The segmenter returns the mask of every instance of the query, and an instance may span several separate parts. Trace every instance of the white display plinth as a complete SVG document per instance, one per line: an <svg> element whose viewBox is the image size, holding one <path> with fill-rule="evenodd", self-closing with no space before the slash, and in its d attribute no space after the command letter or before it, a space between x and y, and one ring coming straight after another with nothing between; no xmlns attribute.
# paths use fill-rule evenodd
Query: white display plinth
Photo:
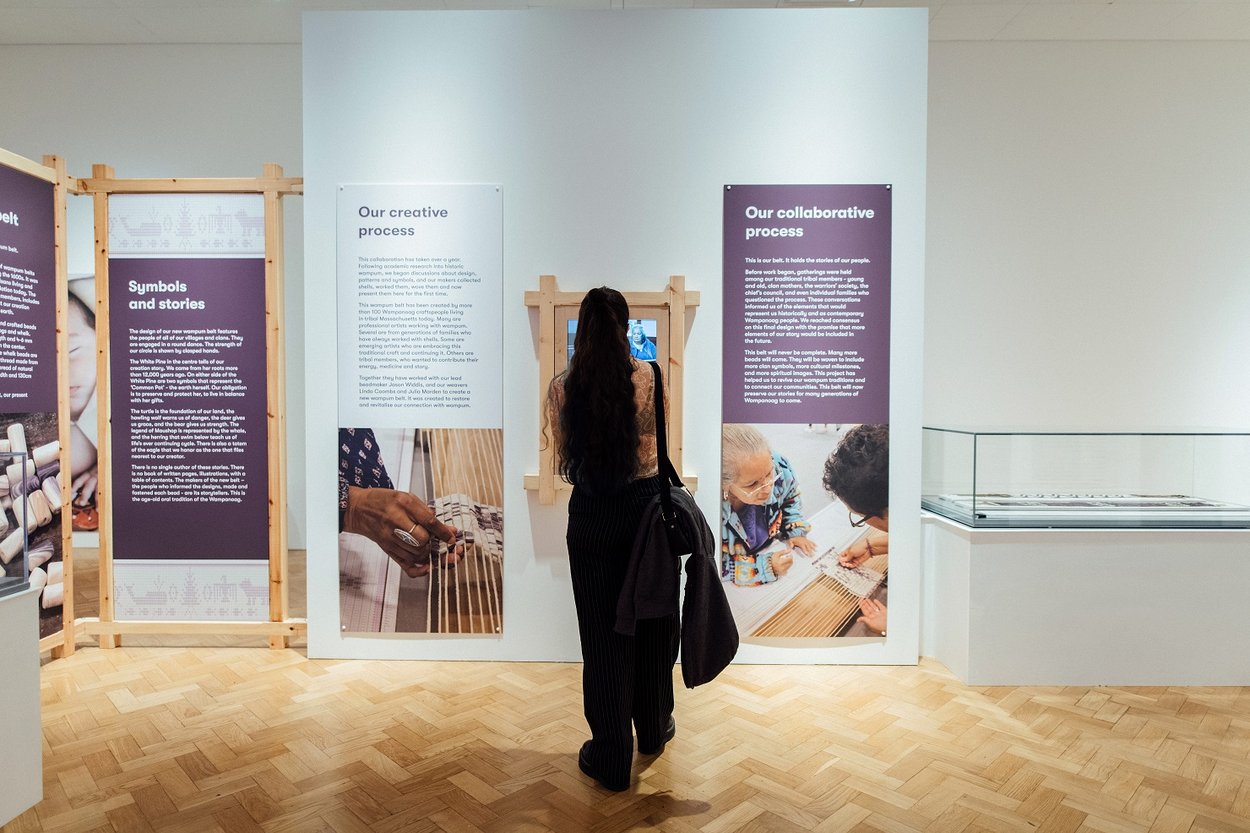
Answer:
<svg viewBox="0 0 1250 833"><path fill-rule="evenodd" d="M0 598L0 672L0 702L5 703L3 741L0 745L0 770L5 784L0 791L0 826L6 823L42 800L41 704L40 699L37 590L28 590L17 594Z"/></svg>
<svg viewBox="0 0 1250 833"><path fill-rule="evenodd" d="M927 513L923 520L925 600L923 653L938 659L966 684L983 685L1248 685L1250 676L1250 530L976 530Z"/></svg>

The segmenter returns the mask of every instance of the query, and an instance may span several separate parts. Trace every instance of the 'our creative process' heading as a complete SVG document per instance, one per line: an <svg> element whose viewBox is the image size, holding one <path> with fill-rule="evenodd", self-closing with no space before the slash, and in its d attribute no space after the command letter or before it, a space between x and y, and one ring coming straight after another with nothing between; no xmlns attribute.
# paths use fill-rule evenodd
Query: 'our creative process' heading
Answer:
<svg viewBox="0 0 1250 833"><path fill-rule="evenodd" d="M369 237L408 236L415 236L415 226L382 225L386 220L407 219L440 219L449 217L448 209L429 206L417 208L376 208L365 205L358 208L359 217L377 222L377 225L361 225L358 229L358 239Z"/></svg>

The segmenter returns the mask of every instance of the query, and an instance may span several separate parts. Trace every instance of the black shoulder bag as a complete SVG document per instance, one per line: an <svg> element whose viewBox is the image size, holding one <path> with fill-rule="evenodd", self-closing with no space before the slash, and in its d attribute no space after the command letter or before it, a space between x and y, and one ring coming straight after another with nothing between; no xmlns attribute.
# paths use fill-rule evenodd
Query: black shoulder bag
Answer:
<svg viewBox="0 0 1250 833"><path fill-rule="evenodd" d="M659 470L665 482L659 493L660 519L669 549L674 556L690 555L685 564L686 589L681 611L681 659L683 679L687 687L693 688L713 680L734 658L739 644L738 632L716 563L716 537L689 492L676 491L685 487L668 457L661 372L657 363L651 361L655 382L655 400L657 451ZM659 539L659 530L651 525L655 538Z"/></svg>
<svg viewBox="0 0 1250 833"><path fill-rule="evenodd" d="M666 480L666 486L660 490L661 517L672 554L678 556L691 554L694 550L696 542L691 538L688 525L681 522L668 485L685 488L668 455L667 446L662 375L658 362L650 361L654 379L654 390L657 449L657 461L659 468L659 474Z"/></svg>

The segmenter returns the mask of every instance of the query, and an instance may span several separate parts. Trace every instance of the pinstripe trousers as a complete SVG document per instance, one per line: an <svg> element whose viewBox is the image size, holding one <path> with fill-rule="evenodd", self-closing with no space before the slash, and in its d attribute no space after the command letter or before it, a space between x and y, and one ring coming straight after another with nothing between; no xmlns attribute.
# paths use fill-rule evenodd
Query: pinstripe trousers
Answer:
<svg viewBox="0 0 1250 833"><path fill-rule="evenodd" d="M678 616L638 621L635 636L625 636L614 632L616 610L637 528L643 511L660 490L663 481L658 477L637 480L621 493L608 497L592 497L575 488L570 499L567 543L583 660L583 703L592 738L588 758L592 767L610 781L628 783L633 755L632 723L641 749L658 747L674 707L673 674L679 643Z"/></svg>

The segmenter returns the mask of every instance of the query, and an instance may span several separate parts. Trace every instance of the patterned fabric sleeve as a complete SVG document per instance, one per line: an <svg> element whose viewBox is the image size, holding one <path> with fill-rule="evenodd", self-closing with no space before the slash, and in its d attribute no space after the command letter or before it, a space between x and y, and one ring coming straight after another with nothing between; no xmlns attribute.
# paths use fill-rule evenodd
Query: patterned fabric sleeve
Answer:
<svg viewBox="0 0 1250 833"><path fill-rule="evenodd" d="M372 429L364 428L340 428L339 433L339 461L338 484L339 510L339 529L342 530L347 509L349 485L364 488L394 488L381 457L377 440Z"/></svg>
<svg viewBox="0 0 1250 833"><path fill-rule="evenodd" d="M775 467L779 474L778 485L782 495L781 509L782 519L782 532L785 539L804 537L811 531L811 525L803 515L801 492L797 478L788 460L783 456L774 452L773 457Z"/></svg>

